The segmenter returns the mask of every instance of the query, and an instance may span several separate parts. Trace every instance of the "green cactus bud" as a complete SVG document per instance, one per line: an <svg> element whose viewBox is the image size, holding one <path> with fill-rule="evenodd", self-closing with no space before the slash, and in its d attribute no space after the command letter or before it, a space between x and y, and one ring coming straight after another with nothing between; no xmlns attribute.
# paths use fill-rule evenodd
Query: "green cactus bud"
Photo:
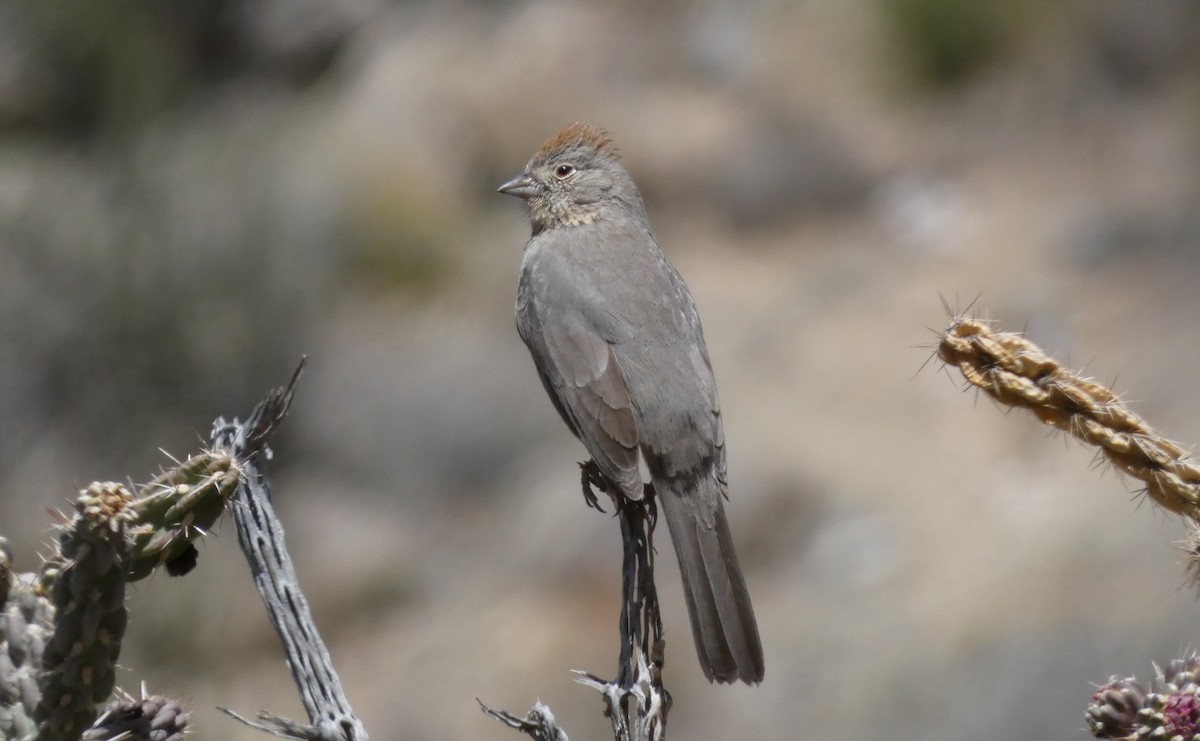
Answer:
<svg viewBox="0 0 1200 741"><path fill-rule="evenodd" d="M139 496L131 505L132 517L128 532L131 539L126 567L128 581L136 581L146 577L159 565L164 565L172 576L191 571L197 553L190 540L211 531L223 512L228 499L236 490L239 474L232 458L221 453L202 453L183 462L139 488Z"/></svg>

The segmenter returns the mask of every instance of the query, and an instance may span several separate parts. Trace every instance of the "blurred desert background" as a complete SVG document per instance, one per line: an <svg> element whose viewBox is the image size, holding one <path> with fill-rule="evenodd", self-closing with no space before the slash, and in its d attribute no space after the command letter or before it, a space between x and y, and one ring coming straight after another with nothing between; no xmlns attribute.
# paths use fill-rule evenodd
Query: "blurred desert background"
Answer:
<svg viewBox="0 0 1200 741"><path fill-rule="evenodd" d="M709 686L697 667L670 546L658 536L674 739L1083 739L1087 698L1111 674L1153 676L1153 667L1200 646L1200 608L1174 547L1184 531L1079 446L974 393L928 358L946 310L972 304L1121 392L1167 437L1200 442L1200 5L1193 0L770 0L685 2L198 0L8 0L0 8L0 532L11 540L18 570L36 569L55 509L93 480L147 480L168 458L197 450L215 415L242 415L307 352L311 362L275 451L272 482L301 579L354 706L376 739L519 739L480 712L475 699L522 714L539 697L578 740L610 737L596 694L572 682L571 668L612 675L616 664L620 545L616 522L583 506L576 464L584 456L547 401L511 319L517 269L528 229L521 204L493 192L559 126L581 119L610 128L646 198L657 236L695 292L720 388L730 451L731 521L764 636L768 677L760 688ZM135 586L120 683L183 699L198 740L265 738L218 713L214 705L300 716L299 700L227 522L183 579L159 575Z"/></svg>

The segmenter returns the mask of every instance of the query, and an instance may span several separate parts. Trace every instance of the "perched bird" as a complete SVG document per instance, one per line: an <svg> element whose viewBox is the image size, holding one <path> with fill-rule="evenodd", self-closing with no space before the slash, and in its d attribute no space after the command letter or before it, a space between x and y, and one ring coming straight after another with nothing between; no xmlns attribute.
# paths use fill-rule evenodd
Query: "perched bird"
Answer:
<svg viewBox="0 0 1200 741"><path fill-rule="evenodd" d="M750 598L738 564L724 508L727 491L725 440L715 382L699 318L690 290L656 243L638 190L605 130L580 122L565 127L543 144L521 173L498 190L525 200L533 231L523 253L516 307L517 326L555 408L604 474L629 499L643 497L642 461L645 465L669 527L679 564L700 665L709 681L759 683L764 677L763 653Z"/></svg>

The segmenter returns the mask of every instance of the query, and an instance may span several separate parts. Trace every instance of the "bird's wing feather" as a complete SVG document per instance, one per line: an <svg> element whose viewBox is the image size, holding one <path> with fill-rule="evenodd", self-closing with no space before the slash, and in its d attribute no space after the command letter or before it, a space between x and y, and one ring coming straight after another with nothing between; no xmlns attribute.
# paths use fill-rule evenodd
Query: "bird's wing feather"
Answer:
<svg viewBox="0 0 1200 741"><path fill-rule="evenodd" d="M611 345L582 321L572 321L568 316L546 317L541 327L541 339L545 352L539 363L543 379L557 407L605 475L620 487L625 495L637 499L643 494L639 467L639 434L629 393L616 356Z"/></svg>

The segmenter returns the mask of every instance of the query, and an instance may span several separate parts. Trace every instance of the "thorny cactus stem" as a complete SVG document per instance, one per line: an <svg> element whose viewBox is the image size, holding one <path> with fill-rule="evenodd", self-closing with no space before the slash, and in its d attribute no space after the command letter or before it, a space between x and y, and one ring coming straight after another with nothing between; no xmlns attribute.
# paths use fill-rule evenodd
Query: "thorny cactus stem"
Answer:
<svg viewBox="0 0 1200 741"><path fill-rule="evenodd" d="M1190 541L1186 547L1193 581L1200 584L1200 466L1180 445L1163 437L1137 415L1128 410L1111 389L1064 368L1021 334L996 331L991 322L960 314L940 336L936 353L945 363L959 369L967 381L1004 405L1026 408L1044 422L1094 446L1115 468L1145 483L1145 493L1160 506L1185 518L1191 525ZM1112 678L1094 693L1084 718L1094 737L1127 741L1158 738L1167 741L1200 741L1200 658L1195 655L1171 662L1159 675L1149 690L1132 678Z"/></svg>
<svg viewBox="0 0 1200 741"><path fill-rule="evenodd" d="M1112 390L1060 366L1058 362L1020 334L995 331L991 323L964 314L955 318L939 339L936 353L945 363L959 369L967 381L1005 405L1026 408L1045 423L1061 429L1085 443L1096 446L1115 468L1145 483L1145 493L1162 508L1200 522L1200 467L1180 445L1163 437L1137 415L1128 410Z"/></svg>
<svg viewBox="0 0 1200 741"><path fill-rule="evenodd" d="M194 564L196 552L192 540L212 529L237 485L239 472L231 456L209 451L183 461L137 489L136 496L118 482L93 483L75 501L75 514L61 524L55 554L46 561L39 574L13 574L7 548L0 545L0 676L0 735L7 739L76 738L96 719L96 704L107 701L115 685L115 668L126 623L125 584L149 576L159 565L175 575L186 573Z"/></svg>
<svg viewBox="0 0 1200 741"><path fill-rule="evenodd" d="M39 723L39 739L77 739L96 719L95 705L108 699L116 683L115 668L128 617L124 603L126 578L124 565L127 551L125 528L131 514L128 506L133 496L119 483L97 483L82 492L75 502L76 514L61 530L56 557L47 562L42 575L57 573L49 594L54 606L54 631L44 649L40 679L41 697L34 714Z"/></svg>
<svg viewBox="0 0 1200 741"><path fill-rule="evenodd" d="M193 568L198 553L191 541L211 531L245 475L245 460L226 451L209 450L178 463L132 493L122 483L94 483L76 497L73 516L62 515L55 552L37 573L15 573L7 542L0 536L0 736L7 741L54 741L74 739L178 741L187 727L187 717L177 702L143 692L140 700L122 694L97 720L96 705L109 699L115 685L115 669L126 624L125 584L148 576L160 565L171 575L183 575ZM285 413L303 362L286 390L275 390L254 412L256 420L264 409L275 415L251 431L255 437L244 448L259 453Z"/></svg>

